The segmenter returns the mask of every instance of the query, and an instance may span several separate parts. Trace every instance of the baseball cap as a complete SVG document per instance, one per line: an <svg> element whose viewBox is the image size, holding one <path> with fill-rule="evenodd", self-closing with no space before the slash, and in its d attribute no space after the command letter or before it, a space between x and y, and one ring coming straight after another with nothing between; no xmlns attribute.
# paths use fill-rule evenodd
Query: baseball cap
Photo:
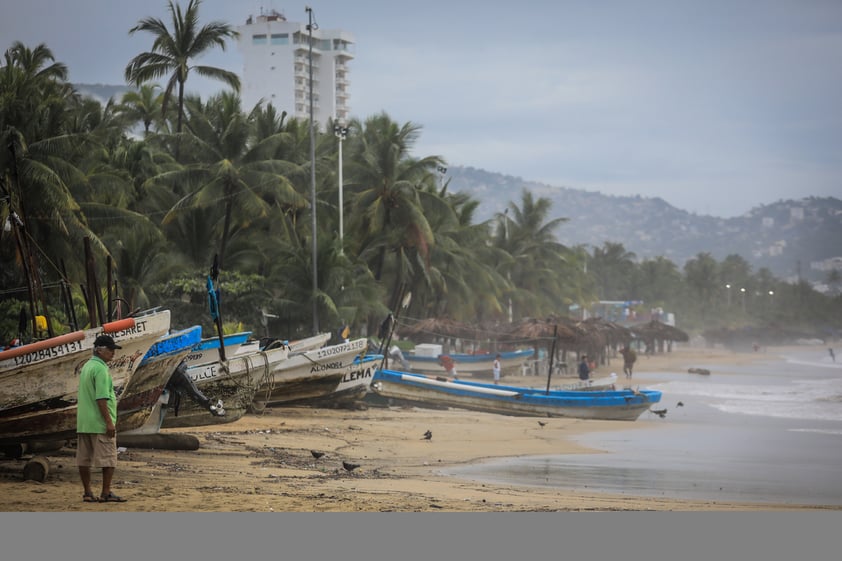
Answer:
<svg viewBox="0 0 842 561"><path fill-rule="evenodd" d="M116 349L121 349L122 347L116 344L111 336L107 335L99 335L94 342L94 347L106 347L113 350Z"/></svg>

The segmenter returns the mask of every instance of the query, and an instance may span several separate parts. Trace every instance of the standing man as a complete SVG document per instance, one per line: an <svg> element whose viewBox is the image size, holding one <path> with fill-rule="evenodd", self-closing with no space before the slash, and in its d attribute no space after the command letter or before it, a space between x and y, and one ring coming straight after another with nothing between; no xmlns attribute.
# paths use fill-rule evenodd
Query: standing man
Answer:
<svg viewBox="0 0 842 561"><path fill-rule="evenodd" d="M632 378L633 366L636 361L636 352L627 345L620 351L624 361L624 365L623 367L626 378Z"/></svg>
<svg viewBox="0 0 842 561"><path fill-rule="evenodd" d="M125 500L111 492L111 485L117 461L116 431L117 409L116 396L111 375L107 363L114 358L115 350L120 348L109 335L99 335L94 342L93 357L87 361L80 371L77 410L77 464L84 489L83 502L125 502ZM100 467L102 471L102 486L100 496L96 498L91 489L91 467Z"/></svg>
<svg viewBox="0 0 842 561"><path fill-rule="evenodd" d="M579 364L578 369L578 375L581 380L589 380L590 369L587 358L587 355L583 355Z"/></svg>
<svg viewBox="0 0 842 561"><path fill-rule="evenodd" d="M494 384L499 384L501 373L501 362L500 364L501 355L498 353L495 358L492 365Z"/></svg>

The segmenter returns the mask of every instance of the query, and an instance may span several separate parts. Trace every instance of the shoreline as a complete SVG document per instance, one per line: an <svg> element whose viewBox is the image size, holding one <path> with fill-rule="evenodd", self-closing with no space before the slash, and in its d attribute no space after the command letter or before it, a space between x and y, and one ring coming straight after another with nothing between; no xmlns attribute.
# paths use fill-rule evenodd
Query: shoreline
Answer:
<svg viewBox="0 0 842 561"><path fill-rule="evenodd" d="M357 512L455 511L459 512L642 511L719 511L842 510L832 506L728 502L611 494L589 489L570 491L526 485L487 483L441 474L447 468L476 464L489 459L602 452L577 443L577 438L591 433L622 430L655 430L665 425L644 415L634 422L554 418L542 428L533 417L512 417L453 409L437 410L395 406L387 407L369 406L368 410L320 409L306 407L270 408L261 415L247 415L233 423L185 430L165 429L162 433L191 434L201 441L198 451L175 450L129 449L121 454L114 478L113 491L129 500L123 504L84 504L72 448L48 454L52 472L44 483L21 480L24 461L0 460L0 510L24 512L105 511L150 512ZM632 385L648 386L647 373L673 373L685 375L690 367L709 368L715 376L718 368L772 359L779 352L741 353L718 349L675 348L671 353L639 358ZM542 385L542 376L504 375L505 384ZM622 362L612 360L612 365L600 367L595 377L604 376L620 367L619 382L623 384ZM342 460L360 465L350 473L342 467ZM99 486L99 474L94 470L93 486ZM427 429L434 434L429 441L422 437ZM310 450L326 453L316 460ZM552 378L560 384L568 378Z"/></svg>

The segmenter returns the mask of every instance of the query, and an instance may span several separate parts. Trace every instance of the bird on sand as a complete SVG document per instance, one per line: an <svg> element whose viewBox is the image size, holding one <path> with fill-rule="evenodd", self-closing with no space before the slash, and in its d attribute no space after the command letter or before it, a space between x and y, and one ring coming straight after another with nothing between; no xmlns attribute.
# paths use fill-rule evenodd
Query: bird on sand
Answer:
<svg viewBox="0 0 842 561"><path fill-rule="evenodd" d="M314 451L316 450L311 450L310 452L314 458L318 459L324 456L325 454L324 452Z"/></svg>
<svg viewBox="0 0 842 561"><path fill-rule="evenodd" d="M538 421L538 424L542 427L544 427L547 423L542 421Z"/></svg>
<svg viewBox="0 0 842 561"><path fill-rule="evenodd" d="M432 432L429 430L428 430L424 433L423 438L423 439L427 440L431 440L432 436Z"/></svg>
<svg viewBox="0 0 842 561"><path fill-rule="evenodd" d="M657 415L662 418L665 418L667 411L666 407L665 409L655 410L651 410L651 412Z"/></svg>
<svg viewBox="0 0 842 561"><path fill-rule="evenodd" d="M678 407L682 407L684 406L683 402L679 401L676 406Z"/></svg>
<svg viewBox="0 0 842 561"><path fill-rule="evenodd" d="M360 464L356 464L345 461L342 462L343 467L345 470L350 472L359 467L360 467Z"/></svg>

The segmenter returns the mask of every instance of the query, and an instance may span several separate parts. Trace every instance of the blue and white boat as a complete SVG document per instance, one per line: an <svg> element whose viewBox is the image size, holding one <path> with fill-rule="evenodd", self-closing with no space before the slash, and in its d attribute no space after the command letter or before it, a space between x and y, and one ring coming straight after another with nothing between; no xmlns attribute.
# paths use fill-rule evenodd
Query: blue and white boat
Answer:
<svg viewBox="0 0 842 561"><path fill-rule="evenodd" d="M202 339L192 347L191 351L185 359L185 365L189 367L211 363L219 361L220 356L219 352L220 346L220 338L215 336ZM226 358L235 355L243 344L247 342L252 333L251 331L244 331L238 333L223 335L223 341Z"/></svg>
<svg viewBox="0 0 842 561"><path fill-rule="evenodd" d="M490 378L492 374L492 364L497 353L436 353L430 356L419 354L418 350L420 346L416 346L415 352L407 353L406 358L411 366L410 371L433 374L442 374L446 372L440 361L440 357L445 355L451 358L455 364L456 371L460 375L470 375L485 374ZM516 371L535 354L534 349L523 349L519 350L499 352L501 365L501 369L504 373Z"/></svg>
<svg viewBox="0 0 842 561"><path fill-rule="evenodd" d="M418 374L382 369L377 369L371 384L372 391L385 398L409 402L422 406L427 405L435 408L452 407L515 416L560 417L591 419L633 421L661 399L661 392L656 390L637 389L579 391L549 390L490 384L461 380L451 380L441 377L430 377Z"/></svg>

